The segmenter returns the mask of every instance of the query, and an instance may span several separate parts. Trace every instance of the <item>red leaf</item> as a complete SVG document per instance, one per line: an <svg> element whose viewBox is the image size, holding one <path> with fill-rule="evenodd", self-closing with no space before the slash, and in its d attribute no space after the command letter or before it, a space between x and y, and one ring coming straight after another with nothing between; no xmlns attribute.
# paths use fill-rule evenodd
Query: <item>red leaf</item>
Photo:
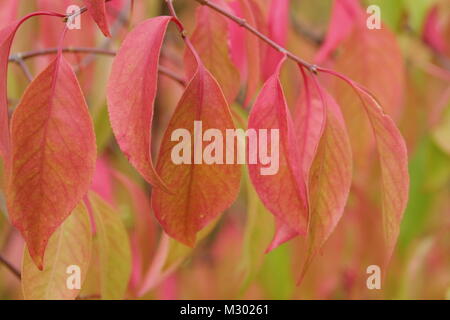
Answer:
<svg viewBox="0 0 450 320"><path fill-rule="evenodd" d="M20 230L27 244L31 256L38 267L42 270L44 252L49 238L58 227L70 214L88 190L95 166L96 148L92 123L87 106L75 75L70 66L60 54L51 63L29 86L11 119L12 165L7 192L9 213L13 224Z"/></svg>
<svg viewBox="0 0 450 320"><path fill-rule="evenodd" d="M299 234L306 234L308 217L307 200L305 177L302 167L301 156L299 152L298 144L293 122L289 112L279 78L281 62L275 74L268 79L258 97L250 114L248 128L257 130L268 129L268 142L271 141L274 129L279 131L279 139L276 143L279 148L279 171L273 175L262 175L260 169L264 167L259 158L256 164L249 163L249 172L251 180L262 202L275 217ZM261 139L261 133L259 133L259 139Z"/></svg>
<svg viewBox="0 0 450 320"><path fill-rule="evenodd" d="M271 0L268 19L268 37L281 46L286 47L289 23L289 10L290 0ZM262 64L262 73L263 81L267 80L274 72L280 61L283 57L283 54L266 44L265 47L264 58Z"/></svg>
<svg viewBox="0 0 450 320"><path fill-rule="evenodd" d="M315 59L316 63L321 64L325 62L333 51L336 50L343 40L347 38L352 31L356 21L362 17L364 13L358 1L352 0L334 0L328 31L325 39L320 49L317 53Z"/></svg>
<svg viewBox="0 0 450 320"><path fill-rule="evenodd" d="M309 181L309 175L310 169L317 151L318 146L323 133L326 121L326 109L320 98L321 95L317 86L312 83L312 79L306 74L304 70L300 67L304 82L303 90L297 103L294 123L296 129L298 146L300 154L300 163L304 181ZM280 245L299 235L299 233L283 223L281 220L276 220L276 230L274 238L266 251L271 251ZM309 186L306 184L307 193L309 198Z"/></svg>
<svg viewBox="0 0 450 320"><path fill-rule="evenodd" d="M106 13L106 9L105 0L84 0L84 2L88 11L90 15L97 24L100 29L102 32L106 37L110 37L111 35L109 31L108 23Z"/></svg>
<svg viewBox="0 0 450 320"><path fill-rule="evenodd" d="M217 82L197 57L197 71L182 96L165 132L160 149L157 167L157 171L175 193L170 194L158 189L154 190L152 196L152 205L156 216L168 235L189 246L194 246L197 233L233 203L237 196L240 185L241 170L239 164L220 164L216 162L198 164L194 164L198 154L195 150L200 150L202 156L210 144L204 148L198 139L202 139L201 133L194 131L194 121L201 121L203 132L209 129L217 129L225 140L226 134L226 129L235 129L228 105ZM174 163L171 157L175 146L181 143L186 143L185 139L192 139L197 141L189 141L188 149L190 153L185 156L189 161L178 164ZM189 137L178 137L182 142L172 141L172 133L178 129L185 129ZM224 156L226 148L218 146L216 152L221 151ZM214 143L220 137L215 137Z"/></svg>
<svg viewBox="0 0 450 320"><path fill-rule="evenodd" d="M157 89L158 67L160 52L164 36L171 17L164 16L150 19L141 23L132 31L128 35L124 41L114 61L108 85L108 106L112 128L119 145L131 163L150 184L167 190L167 188L154 169L151 156L151 130L155 100Z"/></svg>

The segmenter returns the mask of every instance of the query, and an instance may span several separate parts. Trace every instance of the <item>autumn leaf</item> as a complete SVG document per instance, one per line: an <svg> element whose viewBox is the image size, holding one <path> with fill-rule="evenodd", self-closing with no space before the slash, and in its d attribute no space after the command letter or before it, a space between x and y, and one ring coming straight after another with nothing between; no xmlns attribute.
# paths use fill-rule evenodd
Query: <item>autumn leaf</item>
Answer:
<svg viewBox="0 0 450 320"><path fill-rule="evenodd" d="M303 85L301 93L296 105L295 112L294 123L297 140L296 139L299 155L299 164L302 176L306 184L306 192L308 200L310 195L308 182L311 168L313 162L326 124L326 107L322 100L322 94L316 80L307 74L303 68L299 65L299 70L303 79ZM276 222L275 234L273 239L266 251L268 252L276 248L280 245L299 235L297 231L278 218Z"/></svg>
<svg viewBox="0 0 450 320"><path fill-rule="evenodd" d="M106 7L105 0L83 0L88 10L88 12L93 19L95 21L102 32L106 37L111 37L110 31L109 30L106 12Z"/></svg>
<svg viewBox="0 0 450 320"><path fill-rule="evenodd" d="M356 82L334 71L323 69L321 70L325 72L333 75L339 78L349 85L357 95L369 120L371 129L374 135L378 156L379 163L381 170L381 185L382 189L381 202L382 230L383 228L386 251L385 258L386 263L391 258L400 230L400 226L408 200L409 186L408 159L406 144L399 130L390 116L385 113L382 106L374 96L365 88Z"/></svg>
<svg viewBox="0 0 450 320"><path fill-rule="evenodd" d="M324 244L336 227L344 212L344 210L350 190L352 179L352 153L349 139L344 120L339 107L331 95L322 88L318 86L320 96L315 96L312 102L314 104L322 104L326 112L326 124L309 173L309 185L310 221L309 232L307 238L307 244L308 248L300 280L303 276L313 258Z"/></svg>
<svg viewBox="0 0 450 320"><path fill-rule="evenodd" d="M89 202L92 208L97 232L94 240L98 242L99 250L100 276L101 296L102 300L112 300L123 299L127 288L131 272L131 256L130 245L127 232L120 218L119 214L95 193L89 193Z"/></svg>
<svg viewBox="0 0 450 320"><path fill-rule="evenodd" d="M92 238L91 225L86 207L81 202L66 220L50 238L45 255L45 266L42 271L37 268L27 250L25 250L22 265L22 290L25 299L32 300L68 300L75 299L80 291L76 286L82 286L87 272L91 256ZM75 278L79 275L79 279ZM69 284L75 287L68 286Z"/></svg>
<svg viewBox="0 0 450 320"><path fill-rule="evenodd" d="M382 189L382 222L386 246L387 247L386 256L388 261L391 257L400 231L400 226L407 203L408 199L409 185L408 158L406 145L404 140L394 122L383 110L379 102L370 94L357 86L367 114L370 121L377 145L378 157L381 169Z"/></svg>
<svg viewBox="0 0 450 320"><path fill-rule="evenodd" d="M262 202L271 213L284 224L299 234L306 234L308 222L308 210L305 180L293 121L286 103L279 78L279 74L282 63L280 63L277 70L266 82L256 101L249 118L248 129L269 130L267 141L272 141L275 130L279 131L279 140L275 139L273 146L279 147L279 171L272 175L262 175L260 169L264 167L259 159L256 164L249 163L249 172L251 180Z"/></svg>
<svg viewBox="0 0 450 320"><path fill-rule="evenodd" d="M191 40L202 60L205 66L215 78L221 87L228 102L232 104L238 93L240 85L240 76L238 71L231 59L228 45L229 41L228 26L228 21L222 16L205 7L198 7L196 17L196 27L192 35ZM189 53L184 56L187 58L186 65L189 71L190 68L189 77L191 77L196 70L196 63L192 60L193 56Z"/></svg>
<svg viewBox="0 0 450 320"><path fill-rule="evenodd" d="M321 64L325 62L338 47L350 34L355 26L355 22L363 18L363 14L364 14L358 1L350 0L334 0L328 30L324 41L319 50L316 54L315 59L316 63Z"/></svg>
<svg viewBox="0 0 450 320"><path fill-rule="evenodd" d="M194 246L196 239L196 234L231 205L236 198L240 187L241 170L239 164L227 164L221 159L217 160L213 155L212 163L206 163L197 159L207 153L207 147L212 153L225 155L224 145L221 139L225 140L226 130L235 128L228 105L220 88L216 81L197 56L197 70L180 100L165 132L160 149L157 166L157 172L175 193L171 194L157 189L152 192L152 205L156 216L168 235L189 246ZM188 161L175 164L172 158L176 146L184 143L188 150L178 151ZM210 143L203 148L201 144L202 134L212 128L216 135L210 137ZM201 122L201 132L194 131L194 121ZM172 138L176 129L183 129L183 135ZM191 138L196 141L184 141ZM215 152L211 151L212 145ZM195 52L191 53L196 56Z"/></svg>
<svg viewBox="0 0 450 320"><path fill-rule="evenodd" d="M144 21L128 34L115 58L109 80L107 97L111 125L119 146L131 163L145 179L150 184L167 190L165 184L155 171L151 156L151 131L153 116L154 102L157 90L158 66L160 52L165 32L171 17L158 17Z"/></svg>
<svg viewBox="0 0 450 320"><path fill-rule="evenodd" d="M88 190L95 166L96 148L92 122L82 93L74 73L62 55L58 54L51 64L29 85L13 115L11 122L12 166L7 190L9 214L13 224L20 230L27 244L31 256L39 269L43 268L44 252L50 237L62 222L66 219Z"/></svg>

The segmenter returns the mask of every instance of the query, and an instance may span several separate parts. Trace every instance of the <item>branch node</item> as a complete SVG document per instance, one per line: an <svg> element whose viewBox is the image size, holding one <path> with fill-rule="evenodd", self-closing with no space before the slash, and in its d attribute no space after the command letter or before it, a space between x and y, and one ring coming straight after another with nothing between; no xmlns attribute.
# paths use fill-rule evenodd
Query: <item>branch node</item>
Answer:
<svg viewBox="0 0 450 320"><path fill-rule="evenodd" d="M318 66L314 64L308 66L309 70L309 71L315 75L319 74L318 73Z"/></svg>

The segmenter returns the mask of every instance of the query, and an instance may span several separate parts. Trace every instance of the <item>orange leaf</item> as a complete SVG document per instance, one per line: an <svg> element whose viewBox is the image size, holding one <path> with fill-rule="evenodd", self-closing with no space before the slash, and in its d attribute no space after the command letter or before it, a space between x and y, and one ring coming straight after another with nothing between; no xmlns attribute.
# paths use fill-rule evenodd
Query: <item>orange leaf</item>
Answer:
<svg viewBox="0 0 450 320"><path fill-rule="evenodd" d="M164 17L151 18L143 22L127 35L114 61L108 85L108 106L111 124L119 146L131 163L145 179L150 184L167 190L167 188L154 169L151 154L151 129L153 117L154 104L157 88L158 67L160 52L165 32L171 17Z"/></svg>
<svg viewBox="0 0 450 320"><path fill-rule="evenodd" d="M158 189L154 190L152 196L152 205L156 216L168 235L189 246L194 246L196 239L196 233L204 227L233 203L237 196L240 186L241 170L238 164L220 164L216 162L209 164L194 164L191 158L196 158L201 151L200 157L205 153L210 144L203 148L199 139L203 139L200 132L194 130L194 121L201 121L203 132L209 129L214 129L224 137L227 129L235 129L228 105L217 82L197 57L197 71L182 96L165 132L159 154L157 166L157 171L175 193L169 194ZM171 158L174 147L181 143L189 143L188 148L190 155L183 155L188 161L176 165ZM176 137L183 142L172 141L172 135L175 129L184 129L189 137ZM225 156L223 145L215 150L217 152L222 151ZM217 135L211 144L218 141ZM196 141L184 141L191 138Z"/></svg>
<svg viewBox="0 0 450 320"><path fill-rule="evenodd" d="M228 26L228 21L222 16L205 7L198 7L196 17L196 27L191 39L193 44L201 58L205 66L217 80L223 91L228 102L232 104L238 93L240 85L240 76L237 69L231 60L228 44L229 43ZM190 78L195 71L195 61L192 61L192 55L186 53L187 62L186 64L187 68L191 67Z"/></svg>
<svg viewBox="0 0 450 320"><path fill-rule="evenodd" d="M379 161L381 169L382 191L381 199L382 205L382 223L386 248L387 247L386 262L390 260L400 231L400 226L407 203L409 190L408 158L406 144L399 130L390 116L385 113L381 105L378 101L368 90L349 78L331 70L323 69L321 70L338 77L350 85L357 94L362 103L370 124L375 139Z"/></svg>
<svg viewBox="0 0 450 320"><path fill-rule="evenodd" d="M21 232L27 244L31 256L38 267L42 270L44 253L49 238L62 222L66 219L88 190L95 166L96 148L93 127L86 103L75 75L70 66L59 53L51 64L29 85L11 120L12 164L7 193L9 214L13 223Z"/></svg>

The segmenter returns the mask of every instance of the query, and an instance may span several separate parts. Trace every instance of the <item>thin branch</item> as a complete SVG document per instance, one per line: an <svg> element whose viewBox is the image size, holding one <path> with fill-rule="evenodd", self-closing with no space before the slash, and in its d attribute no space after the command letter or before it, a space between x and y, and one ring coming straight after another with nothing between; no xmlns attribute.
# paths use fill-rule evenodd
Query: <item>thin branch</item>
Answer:
<svg viewBox="0 0 450 320"><path fill-rule="evenodd" d="M46 49L29 51L27 52L17 53L10 56L8 61L18 63L18 61L24 61L28 59L40 56L47 55L55 54L58 52L58 48L48 48ZM82 53L100 55L111 56L115 56L116 52L112 50L95 48L77 47L66 47L61 49L65 53ZM159 72L177 82L182 86L186 86L186 82L183 76L178 75L173 71L168 68L163 66L159 66Z"/></svg>
<svg viewBox="0 0 450 320"><path fill-rule="evenodd" d="M233 21L242 27L246 29L265 42L276 50L286 55L290 59L294 61L300 65L308 69L311 73L317 74L318 68L316 65L308 63L291 52L285 48L279 45L274 41L263 34L254 27L252 25L248 24L246 20L238 17L228 11L220 6L208 0L193 0L210 8Z"/></svg>
<svg viewBox="0 0 450 320"><path fill-rule="evenodd" d="M0 263L2 264L10 271L20 280L21 280L21 274L19 270L18 270L9 262L0 254Z"/></svg>

